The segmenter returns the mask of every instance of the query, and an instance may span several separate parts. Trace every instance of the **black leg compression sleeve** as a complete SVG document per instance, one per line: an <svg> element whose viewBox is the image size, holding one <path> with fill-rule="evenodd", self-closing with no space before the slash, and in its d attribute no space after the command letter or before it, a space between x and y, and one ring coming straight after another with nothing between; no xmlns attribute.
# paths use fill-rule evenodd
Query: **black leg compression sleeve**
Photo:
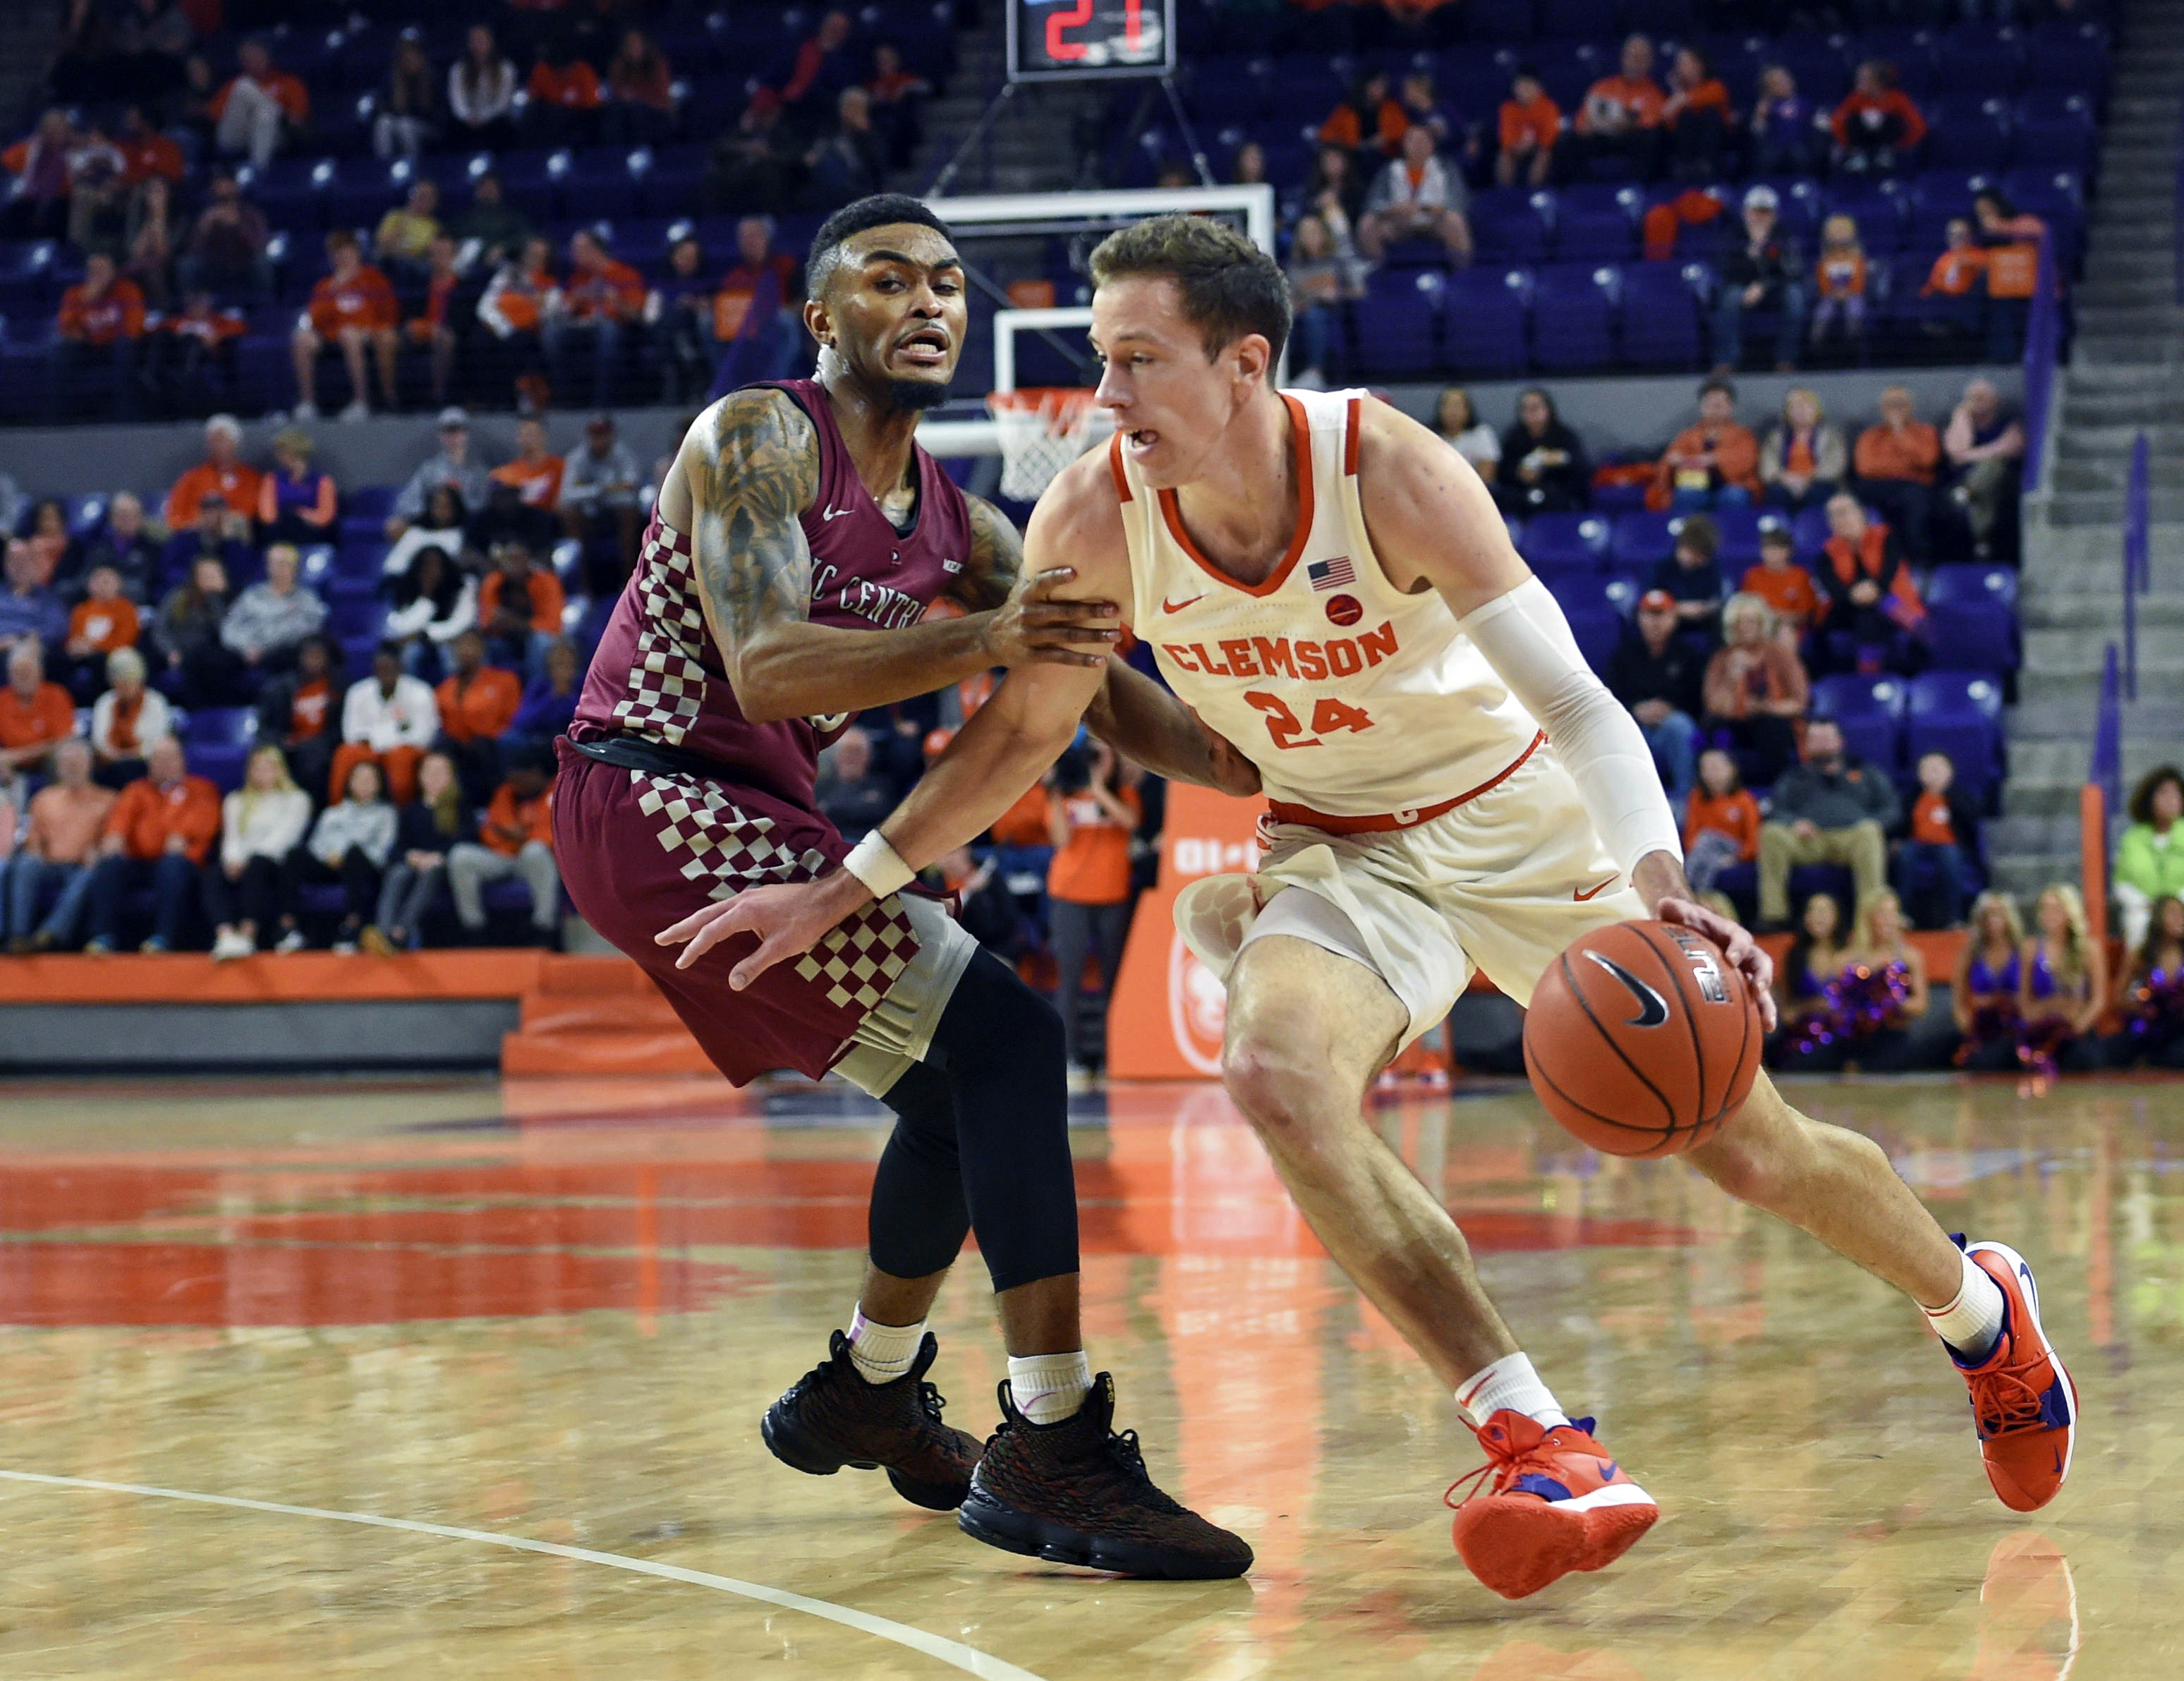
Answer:
<svg viewBox="0 0 2184 1681"><path fill-rule="evenodd" d="M1067 1134L1067 1086L1062 1028L1054 1010L994 955L981 949L968 964L938 1026L928 1059L944 1076L953 1096L964 1200L996 1292L1079 1271L1076 1190Z"/></svg>
<svg viewBox="0 0 2184 1681"><path fill-rule="evenodd" d="M886 1093L883 1099L899 1117L880 1158L872 1195L869 1220L869 1254L874 1267L897 1278L918 1278L944 1270L955 1261L971 1226L958 1154L955 1099L945 1075L926 1063L911 1065Z"/></svg>

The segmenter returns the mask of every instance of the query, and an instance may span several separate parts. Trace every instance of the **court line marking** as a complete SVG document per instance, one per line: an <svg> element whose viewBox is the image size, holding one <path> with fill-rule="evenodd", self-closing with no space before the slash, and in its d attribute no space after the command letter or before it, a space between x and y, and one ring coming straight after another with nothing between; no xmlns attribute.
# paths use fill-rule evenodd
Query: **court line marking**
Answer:
<svg viewBox="0 0 2184 1681"><path fill-rule="evenodd" d="M596 1565L713 1589L814 1616L922 1653L982 1681L1041 1681L1043 1678L976 1648L886 1618L772 1586L627 1556L498 1533L343 1510L325 1509L199 1492L0 1468L0 1480L182 1501L277 1516L315 1518L482 1544Z"/></svg>

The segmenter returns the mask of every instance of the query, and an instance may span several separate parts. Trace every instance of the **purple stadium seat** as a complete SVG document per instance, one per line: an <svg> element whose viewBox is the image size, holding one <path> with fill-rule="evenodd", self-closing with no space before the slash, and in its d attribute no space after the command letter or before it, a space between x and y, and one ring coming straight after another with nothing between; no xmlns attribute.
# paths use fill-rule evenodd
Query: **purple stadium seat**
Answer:
<svg viewBox="0 0 2184 1681"><path fill-rule="evenodd" d="M1820 554L1830 535L1824 509L1809 508L1798 512L1791 520L1795 554L1802 559L1808 559Z"/></svg>
<svg viewBox="0 0 2184 1681"><path fill-rule="evenodd" d="M1613 652L1624 632L1623 620L1613 611L1596 610L1567 614L1572 634L1589 665L1598 671Z"/></svg>
<svg viewBox="0 0 2184 1681"><path fill-rule="evenodd" d="M1653 36L1687 40L1698 27L1697 8L1691 0L1626 0L1622 10L1622 29ZM1729 85L1740 88L1747 84L1741 81L1733 81ZM1718 74L1722 67L1715 65Z"/></svg>
<svg viewBox="0 0 2184 1681"><path fill-rule="evenodd" d="M2064 88L2097 96L2106 87L2110 53L2099 24L2074 24L2056 20L2036 25L2031 35L2027 56L2029 80L2035 87Z"/></svg>
<svg viewBox="0 0 2184 1681"><path fill-rule="evenodd" d="M2060 119L2021 119L2013 128L2010 161L2013 168L2070 171L2081 175L2092 168L2096 151L2096 133L2091 121L2066 116ZM2083 100L2082 94L2071 94L2069 97Z"/></svg>
<svg viewBox="0 0 2184 1681"><path fill-rule="evenodd" d="M1720 537L1717 554L1732 589L1736 587L1744 568L1758 563L1762 511L1755 507L1733 507L1719 509L1711 515Z"/></svg>
<svg viewBox="0 0 2184 1681"><path fill-rule="evenodd" d="M1620 619L1619 605L1613 593L1613 580L1593 571L1557 572L1547 580L1552 593L1570 617L1605 614Z"/></svg>
<svg viewBox="0 0 2184 1681"><path fill-rule="evenodd" d="M1614 36L1618 28L1615 0L1539 0L1537 13L1537 33L1546 40L1602 41Z"/></svg>
<svg viewBox="0 0 2184 1681"><path fill-rule="evenodd" d="M1923 593L1929 607L1953 606L1967 601L1997 602L2014 610L2018 600L2018 573L2013 568L1974 564L1947 564L1934 568Z"/></svg>
<svg viewBox="0 0 2184 1681"><path fill-rule="evenodd" d="M1437 270L1383 269L1369 277L1365 297L1359 301L1354 313L1357 357L1367 370L1384 375L1419 373L1435 364L1434 322L1443 309L1444 278Z"/></svg>
<svg viewBox="0 0 2184 1681"><path fill-rule="evenodd" d="M1645 581L1635 574L1619 573L1609 577L1605 587L1604 596L1609 605L1625 620L1632 618L1645 587Z"/></svg>
<svg viewBox="0 0 2184 1681"><path fill-rule="evenodd" d="M1606 554L1609 534L1608 522L1596 515L1574 513L1545 513L1534 516L1524 526L1519 548L1527 562L1536 569L1563 571L1597 571Z"/></svg>
<svg viewBox="0 0 2184 1681"><path fill-rule="evenodd" d="M1554 246L1559 260L1573 262L1624 262L1636 255L1638 244L1637 215L1645 197L1636 187L1582 183L1563 190L1558 197L1555 212Z"/></svg>
<svg viewBox="0 0 2184 1681"><path fill-rule="evenodd" d="M1548 193L1531 194L1515 189L1493 189L1474 195L1469 216L1479 261L1486 264L1533 264L1543 260L1548 248L1549 225L1543 209L1553 202Z"/></svg>
<svg viewBox="0 0 2184 1681"><path fill-rule="evenodd" d="M1533 0L1471 0L1466 8L1469 37L1474 43L1518 44L1529 42L1535 34Z"/></svg>
<svg viewBox="0 0 2184 1681"><path fill-rule="evenodd" d="M1911 681L1911 704L1905 746L1908 764L1928 752L1946 752L1954 763L1967 793L1982 805L2002 771L2001 696L2000 683L1987 676L1947 671L1925 673Z"/></svg>
<svg viewBox="0 0 2184 1681"><path fill-rule="evenodd" d="M1622 276L1621 357L1624 361L1642 367L1690 368L1698 365L1702 354L1702 338L1697 289L1692 275L1697 264L1680 266L1673 263L1639 263L1624 267Z"/></svg>
<svg viewBox="0 0 2184 1681"><path fill-rule="evenodd" d="M1599 368L1613 359L1612 331L1614 270L1574 264L1542 268L1535 277L1533 295L1533 361L1542 370L1564 370Z"/></svg>
<svg viewBox="0 0 2184 1681"><path fill-rule="evenodd" d="M2000 95L1989 95L1973 105L1969 98L1953 101L1947 110L1936 114L1927 148L1927 162L1937 168L1995 172L2003 168L2010 154L2011 135L2007 120L2008 101Z"/></svg>
<svg viewBox="0 0 2184 1681"><path fill-rule="evenodd" d="M1821 677L1813 682L1813 715L1845 720L1853 717L1883 715L1899 721L1906 713L1908 698L1908 681L1897 676L1841 673Z"/></svg>
<svg viewBox="0 0 2184 1681"><path fill-rule="evenodd" d="M1935 667L1941 671L1992 673L2013 670L2019 663L2018 621L2014 608L1998 600L1961 599L1938 605L1930 605L1925 632Z"/></svg>
<svg viewBox="0 0 2184 1681"><path fill-rule="evenodd" d="M1618 514L1613 524L1608 553L1611 562L1615 567L1645 572L1673 554L1674 544L1669 515L1643 510Z"/></svg>
<svg viewBox="0 0 2184 1681"><path fill-rule="evenodd" d="M1474 267L1455 276L1446 288L1445 342L1446 359L1458 371L1468 374L1520 375L1524 366L1526 274L1522 270Z"/></svg>

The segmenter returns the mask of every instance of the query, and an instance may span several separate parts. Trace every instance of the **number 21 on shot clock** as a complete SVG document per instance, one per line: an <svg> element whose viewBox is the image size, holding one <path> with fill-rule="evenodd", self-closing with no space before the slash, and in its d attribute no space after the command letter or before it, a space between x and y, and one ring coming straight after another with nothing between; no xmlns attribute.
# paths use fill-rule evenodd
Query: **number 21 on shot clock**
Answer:
<svg viewBox="0 0 2184 1681"><path fill-rule="evenodd" d="M1008 0L1008 72L1015 81L1056 81L1111 77L1168 75L1175 70L1173 0Z"/></svg>

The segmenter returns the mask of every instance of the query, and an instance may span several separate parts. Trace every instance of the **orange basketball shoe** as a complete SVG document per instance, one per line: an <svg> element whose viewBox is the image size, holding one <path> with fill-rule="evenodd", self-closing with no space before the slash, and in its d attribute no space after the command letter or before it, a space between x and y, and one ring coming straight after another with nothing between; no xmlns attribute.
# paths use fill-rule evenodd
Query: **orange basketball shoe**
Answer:
<svg viewBox="0 0 2184 1681"><path fill-rule="evenodd" d="M1658 1506L1617 1464L1591 1435L1594 1420L1585 1417L1551 1428L1519 1412L1504 1410L1494 1413L1476 1433L1490 1461L1448 1490L1445 1499L1456 1508L1452 1537L1457 1553L1481 1583L1507 1599L1525 1598L1571 1571L1596 1571L1614 1561L1658 1520ZM1490 1485L1475 1486L1460 1503L1448 1499L1464 1481L1490 1478Z"/></svg>
<svg viewBox="0 0 2184 1681"><path fill-rule="evenodd" d="M1974 1367L1956 1361L1967 1385L1987 1477L1997 1496L2013 1511L2032 1511L2052 1501L2068 1475L2073 1451L2078 1397L2061 1357L2047 1339L2040 1322L2037 1287L2031 1267L2016 1251L1997 1242L1964 1243L1956 1239L1973 1261L1996 1280L2004 1296L2003 1327L1989 1356Z"/></svg>

